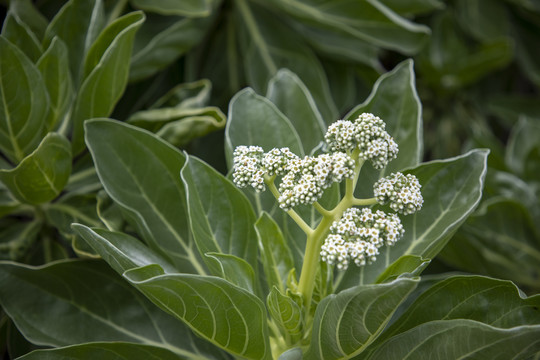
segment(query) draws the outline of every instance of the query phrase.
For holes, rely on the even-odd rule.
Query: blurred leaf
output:
[[[342,278],[340,283],[335,285],[339,289],[345,289],[356,285],[373,283],[384,271],[403,255],[409,255],[418,256],[424,259],[431,259],[439,253],[455,232],[473,211],[481,199],[486,171],[487,150],[473,150],[463,155],[453,158],[425,163],[405,172],[414,174],[422,186],[422,194],[425,200],[422,209],[416,213],[405,217],[401,220],[405,230],[404,236],[392,247],[385,247],[381,249],[377,259],[374,263],[360,268],[355,266],[349,268]]]
[[[269,289],[273,286],[277,287],[281,292],[285,292],[287,278],[291,270],[294,269],[294,261],[290,250],[277,223],[270,217],[268,213],[263,212],[255,224],[255,229],[257,233],[261,260]]]
[[[165,348],[161,348],[156,346],[130,343],[121,342],[107,343],[94,342],[92,343],[75,345],[53,349],[39,350],[34,351],[19,358],[21,360],[51,360],[74,359],[89,359],[120,360],[150,359],[154,358],[162,360],[180,360],[185,359],[186,354],[180,354]]]
[[[508,9],[504,2],[494,2],[487,0],[459,0],[455,2],[456,10],[456,14],[454,15],[461,24],[461,27],[476,39],[482,42],[490,42],[497,38],[508,36],[510,29],[510,23],[508,15]]]
[[[470,217],[463,227],[447,246],[441,254],[444,261],[458,268],[468,271],[511,280],[536,289],[540,289],[540,226],[532,220],[531,216],[521,203],[511,199],[493,199],[483,204],[482,208]]]
[[[89,50],[85,60],[84,71],[84,80],[82,84],[74,106],[72,119],[73,129],[72,143],[74,154],[79,154],[84,147],[83,130],[83,122],[88,119],[96,117],[105,117],[110,115],[114,107],[124,91],[127,84],[129,69],[129,61],[135,33],[142,24],[145,18],[143,12],[134,12],[117,19],[102,32]]]
[[[456,359],[466,357],[470,358],[495,359],[501,360],[516,356],[526,360],[540,351],[540,326],[523,326],[507,329],[500,329],[471,320],[461,319],[453,320],[439,320],[426,323],[394,337],[384,344],[369,360],[395,360],[407,358],[421,359],[431,357]]]
[[[239,42],[244,64],[244,70],[249,84],[259,93],[263,93],[269,80],[277,73],[280,68],[287,68],[297,74],[310,91],[323,118],[327,123],[334,121],[337,116],[337,110],[330,94],[327,80],[323,69],[318,59],[312,51],[299,36],[277,17],[266,14],[256,5],[245,0],[235,1],[235,19],[241,26],[237,31],[239,35]]]
[[[444,8],[445,6],[444,2],[440,0],[410,0],[406,1],[398,0],[379,0],[379,1],[399,14],[406,15],[412,15],[425,14],[437,10]]]
[[[97,228],[91,228],[81,224],[74,223],[72,226],[73,230],[83,238],[117,273],[121,275],[126,271],[135,268],[155,264],[159,265],[165,272],[172,273],[178,272],[166,259],[146,247],[141,241],[121,232],[115,232]]]
[[[526,180],[531,180],[540,183],[538,175],[540,172],[540,145],[538,141],[540,137],[540,119],[534,119],[523,117],[512,130],[507,146],[506,153],[506,165],[522,178]]]
[[[514,28],[516,45],[516,60],[521,67],[528,81],[533,82],[537,87],[540,86],[540,61],[538,60],[540,57],[540,51],[538,47],[533,45],[537,43],[537,35],[540,30],[540,27],[537,19],[532,20],[526,20],[524,17],[516,19]],[[535,1],[536,12],[540,12],[540,6]]]
[[[293,348],[286,351],[279,356],[278,360],[302,360],[303,356],[301,348]]]
[[[150,109],[165,108],[165,107],[189,109],[194,109],[204,107],[209,103],[212,87],[212,83],[206,79],[201,79],[196,81],[179,84],[170,90],[153,104],[150,107]]]
[[[8,40],[20,50],[34,63],[35,63],[40,56],[43,50],[40,42],[36,36],[28,26],[23,21],[19,16],[11,11],[9,11],[3,22],[2,31],[2,36]]]
[[[373,285],[360,285],[343,291],[336,295],[331,295],[325,298],[317,307],[313,324],[313,333],[310,345],[305,357],[311,359],[336,359],[351,358],[361,353],[370,343],[374,341],[384,328],[397,308],[416,286],[418,280],[408,279],[399,279],[390,283]]]
[[[25,203],[36,204],[47,202],[57,197],[63,189],[67,182],[71,171],[71,149],[69,141],[64,137],[56,133],[49,133],[43,140],[35,151],[22,160],[20,164],[15,168],[10,170],[0,170],[0,179],[9,189],[16,198]]]
[[[536,96],[523,96],[507,94],[502,95],[494,95],[488,100],[487,107],[489,111],[497,116],[509,128],[516,124],[522,115],[527,117],[540,119],[540,103]]]
[[[379,1],[375,0],[357,1],[337,0],[330,3],[326,3],[315,0],[281,0],[276,3],[292,16],[309,24],[315,24],[319,28],[331,31],[340,31],[383,48],[394,50],[406,54],[414,54],[422,47],[431,31],[425,26],[414,23],[398,15]]]
[[[147,20],[135,38],[134,51],[131,61],[131,68],[129,76],[129,82],[138,81],[151,76],[173,63],[174,61],[200,43],[214,21],[214,17],[194,18],[160,17],[149,14]],[[175,2],[181,5],[186,2]]]
[[[410,274],[415,276],[419,276],[424,269],[429,265],[430,261],[419,256],[413,255],[404,255],[397,259],[396,261],[386,268],[386,270],[377,277],[375,283],[383,283],[387,282],[392,281],[397,278],[401,275],[406,274]]]
[[[9,12],[14,15],[25,24],[26,24],[33,33],[37,39],[42,39],[45,33],[45,31],[48,25],[48,20],[37,10],[35,6],[31,0],[19,0],[15,1],[9,1]]]
[[[35,241],[42,226],[42,222],[38,220],[34,220],[30,222],[17,221],[19,222],[12,221],[10,222],[4,219],[0,219],[2,221],[0,229],[0,260],[14,260],[12,261],[20,260]]]
[[[124,276],[138,289],[142,292],[161,308],[187,323],[198,335],[233,354],[244,358],[266,360],[271,358],[266,322],[266,311],[263,304],[257,297],[242,289],[220,278],[186,274],[159,274],[153,266],[148,266],[127,271]]]
[[[183,357],[194,358],[198,356],[216,358],[216,350],[195,336],[181,323],[154,306],[135,289],[127,285],[102,262],[90,261],[64,261],[36,268],[5,262],[0,264],[0,299],[5,310],[25,336],[35,344],[50,346],[63,346],[89,342],[109,341],[146,344],[167,349]]]
[[[170,260],[181,272],[196,272],[205,273],[201,260],[190,239],[188,217],[185,194],[179,175],[185,161],[184,155],[167,143],[147,131],[115,121],[104,119],[96,119],[86,122],[86,142],[94,160],[99,177],[108,195],[121,207],[126,219],[137,231],[153,251]]]
[[[58,123],[63,121],[68,114],[73,98],[73,86],[69,69],[68,50],[63,42],[59,38],[54,37],[49,47],[37,62],[37,66],[43,77],[45,85],[47,89],[49,97],[49,107],[50,105],[49,118],[47,121],[47,130],[49,131],[55,128]]]
[[[27,155],[32,152],[41,141],[44,131],[45,120],[49,108],[48,103],[49,99],[43,79],[38,70],[24,54],[24,53],[2,36],[0,36],[0,94],[3,100],[0,104],[0,149],[8,159],[17,164]]]
[[[226,117],[219,108],[215,107],[190,108],[174,107],[154,109],[140,111],[134,114],[128,119],[128,123],[154,132],[168,142],[175,146],[180,147],[187,144],[193,139],[204,136],[211,132],[221,129],[225,127]]]
[[[269,82],[266,98],[273,102],[282,113],[286,116],[297,131],[304,148],[304,153],[308,154],[324,140],[324,135],[326,131],[326,126],[309,91],[298,77],[293,73],[285,69],[281,69],[277,73]]]
[[[287,344],[293,344],[300,340],[302,336],[304,324],[301,307],[291,298],[282,294],[275,285],[271,290],[267,298],[267,307],[270,314],[278,326],[284,339]]]
[[[191,17],[204,17],[209,15],[215,3],[220,3],[216,0],[185,0],[181,1],[171,0],[130,0],[131,4],[139,9],[164,15],[179,15]]]
[[[14,198],[9,190],[5,186],[5,185],[0,182],[0,218],[13,212],[21,205],[19,201]]]
[[[102,0],[91,1],[83,0],[71,0],[66,3],[54,17],[45,31],[44,47],[48,47],[53,38],[57,36],[64,42],[69,52],[69,64],[73,80],[74,88],[79,88],[83,70],[84,60],[88,51],[103,28],[105,24],[103,9]]]
[[[103,191],[99,191],[96,197],[97,202],[96,209],[97,214],[102,223],[106,226],[108,230],[113,231],[121,231],[124,226],[125,222],[122,213],[121,208],[108,196],[106,192],[102,190]]]
[[[257,244],[253,241],[256,237],[253,225],[256,221],[256,217],[250,202],[238,188],[232,183],[208,165],[194,157],[188,156],[180,174],[184,184],[188,208],[190,226],[196,245],[202,255],[209,253],[219,253],[233,255],[245,260],[255,269],[257,268]],[[215,261],[207,257],[202,257],[215,275],[222,274],[222,266],[216,266]]]

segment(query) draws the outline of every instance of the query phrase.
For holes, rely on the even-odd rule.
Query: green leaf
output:
[[[239,42],[243,59],[244,69],[248,82],[257,92],[261,93],[265,91],[268,81],[277,73],[280,68],[287,68],[297,74],[310,91],[323,118],[328,122],[333,122],[338,115],[330,93],[326,76],[319,60],[299,35],[277,17],[270,15],[252,2],[242,0],[235,2],[235,20],[240,26],[239,31]]]
[[[192,18],[164,17],[147,14],[148,18],[135,38],[134,51],[131,61],[131,68],[129,76],[129,82],[138,81],[152,76],[172,63],[195,46],[200,43],[212,24],[215,17]],[[178,5],[184,2],[177,2]]]
[[[0,94],[2,101],[0,101],[0,149],[8,159],[15,163],[19,162],[34,149],[40,142],[44,133],[45,121],[49,107],[48,103],[49,99],[43,79],[37,68],[30,61],[23,52],[5,38],[0,35]]]
[[[300,306],[291,298],[282,294],[278,288],[274,286],[267,298],[267,305],[269,313],[277,324],[287,344],[293,344],[300,340],[303,332],[304,322]]]
[[[217,275],[237,286],[246,290],[258,296],[257,292],[258,288],[255,279],[255,273],[251,265],[244,260],[234,255],[210,252],[205,254],[206,257],[214,261],[216,267],[220,268],[220,273]]]
[[[257,245],[254,241],[256,237],[253,225],[257,219],[248,198],[228,180],[211,167],[195,157],[189,156],[180,174],[185,187],[188,208],[190,227],[196,244],[201,254],[214,253],[230,254],[246,260],[253,268],[257,269]],[[209,258],[203,258],[214,274],[219,276],[222,272],[222,268]]]
[[[414,54],[421,48],[429,36],[430,30],[426,26],[417,24],[399,16],[378,0],[356,1],[340,0],[325,4],[315,0],[279,0],[278,5],[292,16],[309,24],[315,23],[318,27],[332,31],[340,31],[383,48],[394,50],[406,54]]]
[[[263,212],[255,224],[259,245],[261,260],[269,289],[276,286],[279,291],[284,292],[286,288],[287,278],[291,270],[295,268],[293,258],[290,250],[277,223],[272,219],[268,213]]]
[[[368,285],[361,285],[343,291],[336,295],[331,295],[322,300],[316,310],[313,325],[313,333],[310,346],[304,358],[313,359],[342,359],[354,357],[362,352],[370,343],[374,341],[384,328],[397,308],[415,288],[418,280],[403,278],[386,284]]]
[[[389,173],[409,167],[418,165],[423,156],[422,107],[416,90],[414,64],[412,60],[406,60],[398,65],[391,71],[381,76],[374,85],[371,93],[364,103],[357,106],[344,117],[352,121],[363,113],[371,113],[386,121],[386,131],[393,137],[399,146],[398,158],[388,164],[383,173]]]
[[[410,0],[406,1],[398,0],[378,0],[382,3],[396,12],[402,15],[415,15],[428,13],[445,7],[444,1],[436,0]]]
[[[155,264],[159,265],[165,272],[173,273],[177,270],[163,257],[149,249],[141,241],[121,232],[115,232],[97,228],[90,228],[80,224],[74,223],[72,226],[73,230],[85,240],[115,271],[121,275],[126,271],[135,268]]]
[[[185,145],[194,139],[206,135],[211,132],[224,128],[226,121],[226,117],[220,109],[216,107],[188,108],[174,107],[166,108],[144,110],[140,111],[130,116],[127,122],[136,126],[147,129],[154,132],[168,142],[175,146],[179,147]]]
[[[21,203],[14,198],[9,190],[0,182],[0,218],[4,217],[4,216],[16,211],[20,207]]]
[[[538,281],[538,274],[540,274],[540,226],[533,219],[525,207],[514,199],[507,199],[495,198],[485,202],[479,210],[467,219],[464,225],[456,235],[449,243],[441,254],[444,261],[460,269],[468,271],[511,280],[536,289],[540,288]]]
[[[68,114],[73,98],[73,86],[71,77],[68,66],[69,65],[68,50],[63,42],[59,38],[55,37],[52,41],[49,47],[37,62],[37,66],[43,76],[44,82],[48,92],[50,109],[49,113],[49,117],[47,121],[47,128],[50,132],[58,123],[63,121]]]
[[[381,347],[369,360],[399,360],[407,358],[413,359],[434,358],[454,359],[467,358],[492,359],[506,359],[513,358],[526,359],[540,352],[540,326],[523,326],[507,329],[500,329],[471,320],[457,319],[455,320],[442,320],[426,323],[392,338]]]
[[[38,220],[34,220],[30,222],[16,221],[9,221],[4,219],[0,219],[1,223],[0,238],[0,260],[11,260],[16,261],[21,259],[36,240],[39,233],[42,228],[42,222]]]
[[[31,0],[18,0],[9,2],[9,10],[12,14],[17,16],[24,24],[26,24],[38,39],[42,39],[44,35],[46,29],[48,25],[48,20],[37,10],[35,6]]]
[[[301,348],[293,348],[286,351],[279,356],[278,360],[301,360],[303,359],[302,352]]]
[[[321,116],[314,100],[309,91],[297,75],[285,69],[281,69],[276,74],[269,82],[266,97],[275,104],[280,111],[286,116],[297,131],[304,148],[304,152],[307,154],[324,140],[324,135],[326,131],[326,126]]]
[[[131,4],[139,9],[164,15],[178,15],[190,17],[203,17],[208,16],[211,12],[215,3],[219,2],[215,0],[185,0],[181,1],[171,0],[130,0]]]
[[[491,42],[493,39],[508,36],[510,32],[510,18],[508,15],[508,8],[504,2],[497,2],[493,3],[482,0],[460,0],[456,2],[455,16],[461,24],[461,27],[479,41],[486,42]]]
[[[524,179],[539,182],[538,175],[539,166],[537,161],[540,159],[540,147],[537,140],[540,136],[540,125],[538,119],[522,117],[516,126],[513,128],[507,145],[505,161],[507,166],[520,177]]]
[[[136,229],[152,250],[170,260],[181,272],[192,272],[205,273],[204,267],[190,238],[185,193],[179,174],[185,162],[185,157],[179,151],[149,132],[115,121],[103,119],[94,119],[86,122],[86,141],[91,153],[100,179],[106,192],[123,211],[127,221]]]
[[[54,133],[49,133],[43,140],[36,150],[26,157],[16,168],[9,170],[0,170],[0,179],[9,189],[16,198],[25,203],[36,204],[47,202],[57,197],[63,189],[67,182],[71,171],[71,149],[69,141],[61,135]]]
[[[190,109],[194,109],[204,107],[209,103],[212,87],[212,83],[207,79],[201,79],[191,82],[178,84],[157,100],[149,109],[153,109],[167,107]]]
[[[481,198],[487,166],[487,160],[488,150],[477,149],[460,156],[444,160],[438,160],[425,163],[405,172],[414,174],[418,179],[422,187],[421,191],[425,201],[422,208],[419,212],[404,217],[402,221],[405,231],[404,236],[392,247],[382,247],[375,263],[359,268],[350,266],[337,287],[341,289],[350,287],[359,284],[368,284],[373,282],[394,262],[404,255],[418,256],[425,259],[431,259],[439,253],[451,237],[477,206]]]
[[[417,276],[429,265],[430,261],[419,256],[413,255],[403,255],[388,267],[376,279],[375,283],[384,283],[390,281],[392,281],[401,275],[406,274],[411,274]]]
[[[220,278],[187,274],[156,274],[155,269],[149,266],[127,271],[124,276],[136,287],[160,307],[188,324],[197,334],[234,355],[245,358],[266,360],[271,358],[266,322],[266,311],[262,302],[254,295]]]
[[[96,117],[104,117],[109,116],[120,98],[127,84],[130,57],[132,50],[135,33],[144,21],[145,17],[142,12],[133,12],[115,20],[101,33],[89,50],[85,60],[84,71],[84,79],[75,103],[72,117],[73,127],[73,137],[72,142],[74,153],[78,154],[84,148],[83,135],[83,122],[88,119]]]
[[[149,345],[166,349],[177,354],[182,358],[220,358],[219,351],[193,334],[180,322],[154,306],[135,289],[128,285],[103,262],[89,261],[65,261],[53,263],[42,267],[33,267],[7,262],[0,263],[0,301],[5,311],[14,321],[25,337],[35,344],[58,347],[89,342],[129,342]]]
[[[59,11],[52,20],[46,30],[44,43],[44,47],[48,47],[53,38],[57,36],[64,42],[69,52],[69,63],[75,89],[79,87],[82,75],[84,60],[88,51],[103,28],[105,24],[102,1],[70,0]]]
[[[230,165],[232,165],[232,153],[237,146],[244,145],[251,145],[263,147],[264,151],[269,151],[274,148],[289,147],[291,151],[299,156],[304,156],[302,144],[299,136],[289,119],[271,102],[267,99],[256,94],[253,90],[248,88],[238,92],[230,102],[226,131],[226,151]]]
[[[2,28],[2,36],[20,49],[34,64],[40,56],[43,50],[40,42],[36,36],[28,26],[23,21],[19,16],[11,11],[9,11],[4,21]]]
[[[17,359],[23,360],[47,360],[86,359],[123,360],[144,359],[181,360],[186,358],[169,350],[155,346],[121,342],[109,343],[92,342],[94,343],[83,344],[44,350],[36,350]],[[203,359],[200,357],[196,358],[191,359]]]

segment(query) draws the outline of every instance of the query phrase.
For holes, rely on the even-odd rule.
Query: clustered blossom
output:
[[[235,148],[233,155],[234,159],[234,167],[233,180],[236,185],[241,188],[248,186],[253,187],[257,192],[265,190],[264,177],[264,171],[262,167],[262,161],[264,153],[263,149],[258,146],[239,146]]]
[[[298,158],[291,160],[288,165],[286,174],[283,177],[279,187],[281,195],[278,200],[280,207],[286,210],[301,204],[310,204],[318,200],[326,189],[334,182],[340,182],[345,178],[351,178],[354,173],[354,162],[349,156],[344,153],[337,152],[330,154],[323,154],[316,157],[307,156],[302,159]]]
[[[414,175],[410,174],[405,175],[398,172],[377,181],[374,185],[374,195],[378,202],[382,204],[390,203],[390,207],[395,211],[399,212],[406,215],[411,214],[421,209],[423,202],[423,198],[420,191],[421,186],[418,180]]]
[[[333,223],[330,229],[330,232],[321,248],[321,259],[331,265],[337,264],[338,269],[343,270],[347,269],[350,263],[354,262],[358,267],[374,261],[379,253],[379,248],[384,245],[391,246],[403,236],[404,230],[400,220],[397,214],[386,214],[382,211],[378,210],[374,212],[368,208],[359,209],[357,208],[349,208],[343,214],[340,220]]]
[[[283,175],[287,170],[290,163],[294,160],[298,160],[299,158],[296,154],[292,153],[289,148],[283,148],[279,149],[275,148],[269,152],[264,154],[262,164],[267,174],[271,176],[274,175]]]
[[[395,141],[385,130],[385,124],[383,120],[378,117],[368,113],[363,113],[355,121],[340,120],[330,125],[325,136],[326,141],[332,151],[351,152],[357,147],[360,151],[359,156],[365,160],[370,160],[375,169],[380,169],[385,168],[389,161],[397,157],[398,147]]]

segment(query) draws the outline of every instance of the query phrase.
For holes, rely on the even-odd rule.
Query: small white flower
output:
[[[233,165],[234,169],[233,176],[233,181],[238,187],[242,188],[248,186],[252,186],[257,192],[265,190],[264,179],[264,171],[262,165],[262,159],[264,152],[262,148],[257,146],[239,146],[234,150],[233,157]]]
[[[414,175],[410,174],[405,175],[398,172],[399,173],[394,173],[387,177],[379,179],[374,185],[374,195],[378,202],[382,204],[388,203],[392,209],[406,215],[411,214],[421,209],[423,202],[423,198],[420,190],[421,186],[418,180]]]

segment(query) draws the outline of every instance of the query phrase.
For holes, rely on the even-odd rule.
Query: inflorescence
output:
[[[315,156],[298,157],[287,148],[275,148],[266,153],[260,146],[238,146],[234,152],[234,166],[233,181],[239,187],[251,186],[257,191],[264,191],[266,181],[273,184],[275,177],[280,177],[278,202],[281,208],[287,211],[298,205],[315,203],[321,197],[324,191],[334,183],[353,178],[360,170],[361,162],[369,160],[375,169],[382,169],[397,156],[398,146],[392,137],[386,132],[384,121],[371,114],[363,113],[354,121],[340,120],[329,126],[325,139],[331,152]],[[339,221],[334,221],[321,249],[321,259],[327,263],[337,265],[338,269],[346,269],[351,261],[360,267],[375,260],[381,246],[386,245],[391,246],[403,236],[404,231],[399,218],[396,213],[387,214],[380,210],[373,212],[368,208],[359,209],[352,207],[344,211]],[[419,210],[424,202],[420,190],[421,186],[416,177],[410,174],[395,173],[374,183],[374,199],[382,205],[389,203],[391,210],[407,215]]]

